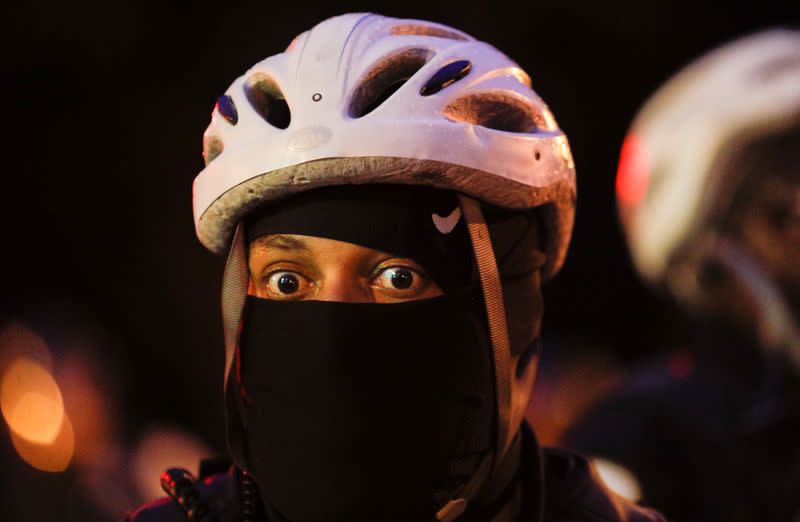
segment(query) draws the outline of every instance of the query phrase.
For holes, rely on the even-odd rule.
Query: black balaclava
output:
[[[415,260],[445,292],[441,297],[394,304],[350,303],[314,301],[272,301],[248,295],[243,312],[239,343],[230,381],[244,436],[247,470],[256,479],[264,504],[291,522],[342,520],[429,521],[452,490],[467,481],[479,459],[492,447],[495,410],[491,350],[479,284],[473,267],[471,247],[463,218],[448,232],[448,226],[461,211],[454,193],[419,187],[369,185],[338,187],[310,191],[274,205],[244,226],[248,242],[266,234],[298,234],[345,241]]]

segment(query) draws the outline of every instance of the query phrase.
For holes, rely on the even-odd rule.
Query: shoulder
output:
[[[565,450],[548,448],[543,450],[543,467],[545,502],[544,521],[549,522],[581,521],[604,522],[663,522],[667,520],[656,511],[639,506],[609,491],[598,478],[585,458]]]
[[[615,392],[597,402],[575,420],[561,440],[564,445],[587,455],[600,457],[620,463],[635,473],[651,491],[676,489],[676,484],[688,485],[693,478],[685,476],[686,465],[696,466],[700,462],[712,467],[727,459],[725,442],[738,420],[725,405],[725,394],[712,375],[698,367],[694,372],[682,352],[676,352],[666,358],[655,360],[634,370]]]
[[[207,476],[195,482],[191,494],[202,503],[222,522],[236,519],[237,507],[235,500],[236,496],[236,488],[233,467],[228,471]],[[169,497],[165,497],[144,505],[127,515],[123,522],[184,522],[188,520],[186,513],[176,500]],[[201,477],[205,476],[201,472]]]
[[[616,390],[593,405],[578,418],[565,436],[564,443],[583,452],[604,454],[611,453],[629,454],[633,451],[650,451],[654,447],[661,449],[666,441],[700,441],[718,436],[718,427],[726,424],[728,420],[723,413],[726,401],[723,387],[710,372],[694,367],[692,355],[682,349],[664,357],[660,358],[634,368]]]

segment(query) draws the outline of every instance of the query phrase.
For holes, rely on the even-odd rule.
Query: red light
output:
[[[634,134],[629,134],[624,140],[621,151],[616,181],[616,190],[619,201],[626,205],[637,205],[646,194],[649,181],[649,160],[646,149],[641,141]]]

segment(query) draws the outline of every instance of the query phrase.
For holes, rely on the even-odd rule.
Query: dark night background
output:
[[[96,376],[105,389],[114,390],[122,440],[133,443],[145,427],[160,421],[187,428],[220,452],[224,447],[221,395],[223,352],[218,303],[223,260],[205,251],[194,236],[191,208],[191,182],[202,166],[201,139],[217,96],[252,64],[283,49],[294,36],[327,17],[351,11],[373,11],[393,16],[428,19],[455,26],[503,50],[531,74],[534,89],[545,99],[569,137],[577,166],[579,195],[576,227],[569,259],[561,275],[546,288],[546,334],[551,344],[608,350],[626,364],[680,341],[681,322],[667,301],[654,296],[635,279],[616,222],[613,183],[619,149],[630,120],[646,97],[678,68],[710,48],[736,36],[774,25],[793,26],[800,20],[800,3],[793,1],[730,2],[701,0],[692,3],[615,1],[607,2],[340,2],[319,6],[294,1],[235,4],[148,0],[98,3],[22,2],[4,9],[2,75],[5,138],[0,219],[4,226],[0,304],[0,324],[13,319],[26,323],[51,341],[72,328],[92,330],[96,355],[105,369]],[[0,442],[0,497],[14,520],[80,520],[58,502],[64,478],[33,470],[20,461],[4,432]]]

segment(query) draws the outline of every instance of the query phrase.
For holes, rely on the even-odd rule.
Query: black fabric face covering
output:
[[[345,241],[409,258],[420,264],[445,293],[437,298],[394,304],[271,301],[248,295],[243,312],[239,344],[228,384],[229,415],[242,430],[246,470],[254,476],[264,504],[290,522],[314,522],[331,520],[429,522],[454,488],[466,482],[483,455],[493,446],[495,415],[493,365],[482,296],[466,227],[461,217],[454,228],[442,231],[441,220],[461,213],[455,193],[423,187],[369,185],[333,187],[311,191],[270,206],[245,225],[247,244],[266,234],[297,234]],[[539,226],[532,214],[501,212],[487,215],[503,283],[513,353],[523,353],[537,334],[542,307],[537,274],[544,257],[536,252]]]
[[[458,478],[453,465],[463,456],[477,454],[490,448],[494,413],[492,365],[484,326],[477,320],[482,302],[467,291],[424,300],[395,304],[373,304],[312,301],[298,302],[272,301],[249,296],[244,309],[239,357],[235,368],[239,385],[234,387],[247,443],[249,469],[259,486],[264,503],[292,522],[318,522],[331,520],[429,522],[438,508],[437,496]]]
[[[421,264],[446,295],[431,299],[394,304],[379,304],[306,301],[274,301],[248,296],[243,313],[237,358],[229,389],[241,420],[245,443],[247,468],[256,480],[264,503],[291,522],[352,521],[430,521],[452,488],[467,481],[481,455],[492,447],[495,408],[492,360],[481,293],[472,262],[472,251],[463,218],[447,234],[439,231],[432,216],[454,216],[459,203],[453,193],[422,187],[390,186],[346,186],[310,191],[270,207],[244,226],[248,243],[266,234],[297,234],[340,240],[410,258]]]

